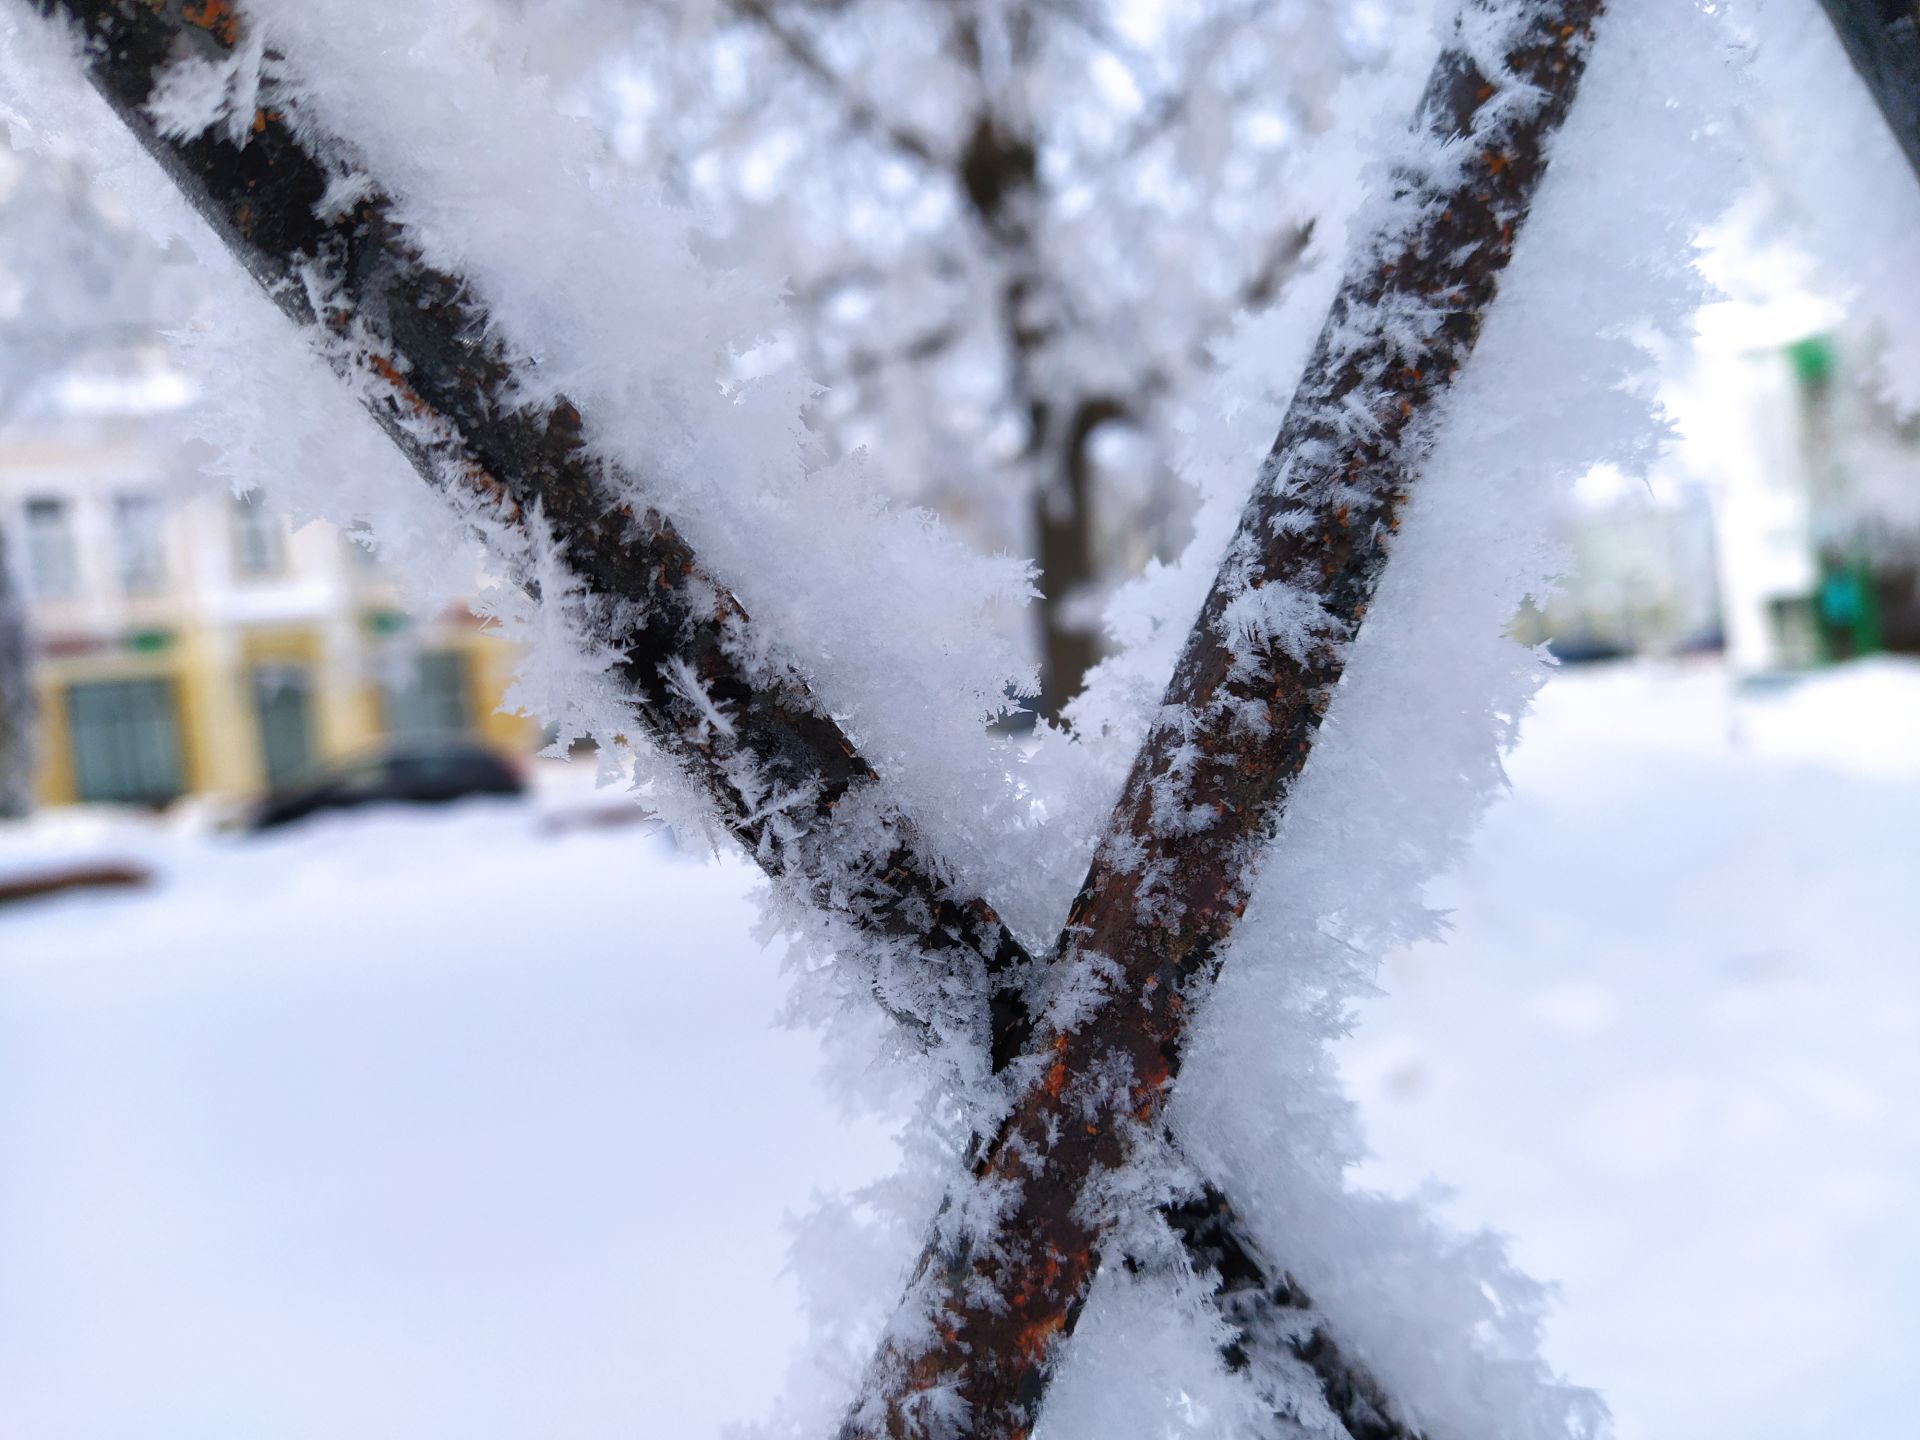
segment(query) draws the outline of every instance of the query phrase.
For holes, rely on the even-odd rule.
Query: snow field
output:
[[[755,945],[754,877],[736,861],[700,863],[634,826],[551,834],[537,805],[480,804],[325,819],[257,842],[54,816],[0,833],[0,856],[130,854],[162,870],[143,893],[69,896],[0,910],[0,1434],[37,1440],[152,1440],[153,1436],[720,1437],[730,1422],[790,1418],[778,1398],[782,1360],[804,1341],[800,1303],[788,1274],[789,1218],[886,1175],[898,1163],[888,1126],[837,1105],[808,1035],[772,1024],[786,990],[776,952]],[[1849,667],[1780,692],[1736,694],[1714,666],[1566,671],[1546,686],[1496,807],[1468,855],[1428,897],[1451,910],[1451,935],[1398,952],[1336,1054],[1374,1154],[1353,1178],[1399,1190],[1440,1176],[1455,1188],[1444,1213],[1467,1230],[1491,1223],[1561,1296],[1546,1320],[1545,1356],[1559,1370],[1602,1391],[1623,1440],[1901,1440],[1920,1400],[1910,1342],[1920,1332],[1920,666],[1894,660]],[[1146,1357],[1133,1426],[1116,1436],[1209,1431],[1194,1391],[1170,1413],[1156,1397],[1162,1371],[1204,1371],[1203,1338],[1135,1284],[1106,1286],[1085,1323],[1107,1351]],[[859,1269],[829,1206],[800,1230],[791,1262],[852,1306],[892,1277]],[[1099,1365],[1071,1366],[1055,1399],[1059,1420],[1108,1412],[1114,1397]]]
[[[782,1356],[803,1338],[799,1302],[783,1269],[785,1216],[809,1205],[814,1188],[861,1184],[896,1162],[886,1125],[846,1118],[817,1083],[817,1040],[772,1023],[785,993],[778,953],[751,940],[753,874],[737,859],[698,864],[635,826],[549,835],[530,806],[478,803],[438,812],[338,816],[258,841],[99,835],[161,867],[161,883],[143,894],[64,897],[0,913],[0,1434],[37,1440],[177,1437],[710,1436],[772,1403]]]
[[[1497,804],[1466,859],[1431,895],[1453,911],[1450,935],[1393,956],[1339,1058],[1376,1152],[1356,1178],[1401,1189],[1435,1178],[1455,1191],[1448,1215],[1508,1232],[1519,1265],[1562,1286],[1546,1347],[1550,1361],[1605,1394],[1622,1440],[1794,1440],[1821,1433],[1890,1440],[1912,1434],[1920,1387],[1912,1356],[1920,1330],[1920,1192],[1920,889],[1913,880],[1920,830],[1920,664],[1882,659],[1773,692],[1733,693],[1717,667],[1576,672],[1550,682],[1512,763],[1513,795]]]

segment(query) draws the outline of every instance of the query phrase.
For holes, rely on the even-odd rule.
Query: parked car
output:
[[[435,804],[477,795],[521,795],[527,787],[518,764],[468,739],[448,738],[402,742],[316,773],[298,783],[269,794],[249,816],[248,829],[259,831],[298,821],[320,811],[386,803]]]
[[[1548,649],[1553,656],[1565,666],[1612,661],[1626,658],[1630,653],[1627,648],[1612,641],[1588,635],[1557,636],[1549,640]]]

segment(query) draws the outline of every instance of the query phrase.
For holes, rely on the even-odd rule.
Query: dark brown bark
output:
[[[1853,65],[1873,95],[1916,176],[1920,178],[1920,0],[1820,0],[1839,35]]]
[[[1088,598],[1099,577],[1094,493],[1084,438],[1054,433],[1060,428],[1051,403],[1037,401],[1028,406],[1034,446],[1028,462],[1034,472],[1032,515],[1038,593],[1033,606],[1041,653],[1039,712],[1057,722],[1067,704],[1084,688],[1086,676],[1102,655],[1097,630],[1087,622]]]
[[[1087,619],[1087,596],[1099,573],[1095,536],[1092,439],[1100,425],[1125,417],[1128,409],[1116,400],[1098,397],[1078,401],[1057,440],[1052,437],[1049,407],[1036,404],[1034,422],[1039,442],[1046,448],[1037,459],[1043,477],[1034,494],[1034,523],[1042,600],[1038,606],[1043,652],[1041,710],[1054,719],[1084,685],[1086,674],[1101,657],[1097,636]]]
[[[1197,1272],[1215,1275],[1212,1300],[1237,1337],[1224,1347],[1223,1358],[1230,1370],[1246,1374],[1276,1418],[1293,1419],[1297,1407],[1286,1387],[1299,1382],[1299,1372],[1284,1364],[1288,1356],[1305,1368],[1326,1407],[1341,1421],[1351,1440],[1419,1440],[1418,1433],[1400,1419],[1380,1383],[1342,1350],[1299,1282],[1265,1263],[1224,1197],[1210,1188],[1188,1201],[1164,1208],[1163,1213]]]
[[[735,657],[755,651],[747,615],[664,517],[616,502],[621,479],[605,472],[582,443],[583,419],[563,400],[542,411],[506,405],[512,369],[470,287],[423,262],[376,191],[348,211],[317,215],[313,206],[328,184],[327,158],[295,137],[284,116],[264,108],[244,148],[212,135],[182,141],[157,135],[141,109],[163,67],[182,53],[216,53],[233,43],[239,15],[229,5],[120,3],[116,0],[35,0],[42,13],[63,12],[80,23],[91,42],[91,80],[226,243],[299,325],[330,334],[351,318],[369,338],[353,378],[378,380],[370,408],[430,484],[469,487],[507,521],[522,522],[536,504],[589,593],[623,614],[621,676],[648,734],[704,787],[722,821],[769,872],[849,919],[878,945],[902,947],[908,962],[949,968],[960,1005],[975,1007],[990,993],[992,1015],[977,1028],[996,1072],[1025,1046],[1032,1027],[1015,981],[1032,962],[986,901],[945,871],[904,817],[881,809],[891,846],[850,869],[833,839],[836,810],[878,785],[872,771],[796,674],[746,667]],[[1259,1371],[1282,1328],[1260,1322],[1267,1282],[1242,1283],[1257,1251],[1216,1191],[1195,1201],[1210,1218],[1208,1247],[1193,1258],[1203,1274],[1229,1249],[1234,1256],[1235,1316],[1246,1332],[1229,1358]],[[807,797],[782,812],[793,833],[776,833],[727,777],[729,762],[745,757],[779,788]],[[670,678],[675,661],[691,666],[732,720],[733,734],[720,735]],[[307,306],[299,273],[316,274],[337,298],[325,314]],[[1087,434],[1108,411],[1100,401],[1081,409],[1078,424]]]
[[[1221,950],[1245,904],[1250,873],[1305,762],[1386,559],[1387,549],[1454,375],[1470,354],[1583,68],[1601,0],[1511,0],[1503,9],[1523,25],[1506,61],[1516,80],[1481,74],[1462,41],[1442,52],[1415,125],[1434,140],[1459,138],[1457,179],[1402,174],[1400,206],[1355,257],[1228,554],[1163,699],[1164,714],[1136,761],[1060,942],[1066,965],[1106,999],[1078,1026],[1039,1033],[1029,1057],[1030,1082],[966,1185],[991,1187],[996,1197],[956,1251],[935,1245],[926,1252],[905,1305],[931,1322],[899,1331],[919,1338],[884,1347],[843,1438],[950,1434],[1009,1440],[1030,1433],[1062,1347],[1083,1308],[1113,1216],[1102,1212],[1103,1186],[1154,1148],[1193,1009],[1209,991]],[[1233,611],[1270,586],[1273,600],[1308,596],[1324,613],[1313,638],[1236,639]]]

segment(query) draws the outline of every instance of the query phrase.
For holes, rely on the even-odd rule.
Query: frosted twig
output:
[[[1160,1157],[1160,1125],[1196,1005],[1205,998],[1248,896],[1248,883],[1307,758],[1385,564],[1388,547],[1454,377],[1472,351],[1582,73],[1603,0],[1468,0],[1428,83],[1388,194],[1378,197],[1274,446],[1122,793],[1060,941],[1067,984],[1097,965],[1108,1002],[1038,1034],[1019,1072],[1030,1078],[1006,1122],[947,1203],[963,1210],[968,1187],[1024,1181],[994,1226],[951,1246],[936,1231],[841,1440],[920,1437],[921,1394],[958,1392],[967,1406],[966,1435],[1009,1440],[1032,1433],[1048,1385],[1088,1296],[1106,1238],[1129,1217],[1105,1198],[1138,1195]],[[1248,598],[1265,588],[1287,597],[1279,606]],[[1218,815],[1204,828],[1186,822],[1203,809]],[[1179,897],[1177,908],[1158,903],[1156,887]]]

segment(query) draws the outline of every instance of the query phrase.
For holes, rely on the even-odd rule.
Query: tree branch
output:
[[[619,639],[622,688],[653,741],[702,786],[721,821],[775,881],[852,923],[880,956],[874,969],[941,967],[955,1004],[949,1015],[901,1014],[881,986],[881,1002],[922,1031],[956,1030],[996,1072],[1025,1046],[1033,1026],[1017,983],[1034,962],[990,906],[932,856],[914,826],[885,800],[873,770],[796,674],[747,665],[739,657],[760,652],[747,614],[663,515],[630,509],[611,497],[628,488],[583,446],[581,417],[564,398],[541,410],[513,403],[512,364],[469,285],[427,263],[392,216],[390,200],[368,187],[349,210],[319,211],[330,177],[312,126],[296,136],[286,116],[264,107],[244,147],[212,134],[188,139],[159,136],[143,110],[162,72],[186,47],[216,53],[234,43],[231,6],[123,5],[113,0],[32,0],[41,14],[66,13],[89,38],[88,77],[227,246],[368,401],[370,410],[429,484],[477,497],[503,523],[527,533],[535,511],[564,545],[563,562],[593,594],[634,619]],[[1216,1269],[1243,1333],[1228,1358],[1257,1373],[1281,1364],[1299,1328],[1264,1324],[1268,1293],[1289,1293],[1281,1308],[1297,1308],[1297,1291],[1273,1284],[1223,1197],[1209,1188],[1195,1202],[1207,1224],[1173,1222],[1177,1233],[1194,1235],[1196,1271]],[[847,813],[863,807],[876,839],[851,862],[843,838]],[[1320,1330],[1327,1371],[1346,1387],[1370,1385]],[[741,775],[794,798],[775,816],[742,788]],[[686,691],[690,673],[731,720],[725,733]],[[350,327],[363,343],[349,355],[333,340]],[[308,294],[332,297],[316,311]],[[1232,1254],[1231,1278],[1217,1260]]]
[[[825,58],[804,34],[786,22],[767,0],[727,0],[732,9],[766,33],[804,73],[810,76],[841,108],[851,126],[874,137],[930,169],[945,172],[951,168],[921,135],[884,117],[873,102],[854,88]]]
[[[1086,41],[1118,62],[1129,72],[1129,78],[1143,97],[1147,93],[1151,83],[1149,58],[1117,33],[1082,0],[1035,0],[1035,8],[1049,14],[1080,33]]]
[[[1253,0],[1249,4],[1214,17],[1204,25],[1182,67],[1180,81],[1164,90],[1147,108],[1138,121],[1116,145],[1106,161],[1109,168],[1134,157],[1177,124],[1186,111],[1195,93],[1206,86],[1205,71],[1222,55],[1243,30],[1273,9],[1275,0]]]
[[[1868,86],[1915,173],[1920,178],[1920,0],[1820,0],[1858,73]]]
[[[1602,0],[1511,0],[1472,9],[1484,44],[1489,24],[1505,24],[1506,73],[1482,75],[1460,30],[1440,57],[1415,120],[1419,161],[1403,164],[1375,232],[1356,252],[1296,395],[1061,936],[1070,992],[1100,996],[1091,1013],[1044,1024],[1022,1065],[1027,1083],[1007,1121],[946,1209],[950,1237],[929,1245],[842,1440],[948,1434],[1009,1440],[1029,1434],[1125,1199],[1151,1178],[1127,1173],[1153,1157],[1194,1007],[1206,997],[1248,893],[1252,871],[1300,774],[1385,564],[1387,549],[1455,375],[1472,350],[1582,72]]]

